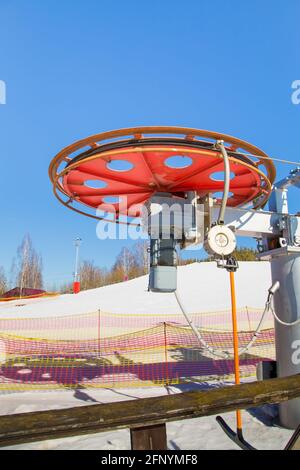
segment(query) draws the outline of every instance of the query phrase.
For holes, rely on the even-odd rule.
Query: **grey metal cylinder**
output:
[[[290,323],[300,318],[300,255],[299,254],[289,254],[274,258],[271,261],[272,281],[280,281],[280,289],[275,293],[274,300],[274,305],[276,314],[282,321]],[[277,371],[278,377],[283,377],[295,374],[300,373],[300,324],[293,326],[283,326],[275,320],[275,332]],[[279,416],[281,424],[287,428],[294,429],[300,424],[300,398],[279,404]]]
[[[150,263],[149,286],[149,291],[160,292],[174,292],[177,287],[177,265],[176,242],[173,237],[168,239],[150,239]]]

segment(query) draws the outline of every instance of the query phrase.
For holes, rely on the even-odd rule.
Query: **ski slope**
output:
[[[147,291],[148,275],[129,281],[82,292],[76,295],[71,294],[48,298],[21,300],[0,304],[0,318],[17,318],[28,317],[33,318],[72,315],[95,311],[100,308],[112,314],[148,313],[176,314],[181,313],[173,293],[152,293]],[[26,392],[19,394],[11,393],[1,396],[0,415],[101,403],[178,393],[184,390],[196,388],[221,386],[222,382],[208,384],[194,384],[165,387],[147,387],[124,389],[86,389],[40,392]],[[196,263],[178,268],[178,290],[187,310],[191,312],[201,312],[225,310],[230,308],[229,278],[227,271],[217,268],[215,262],[209,263]],[[169,449],[239,449],[230,441],[217,424],[214,416],[200,418],[169,423],[167,429]],[[263,308],[271,282],[270,264],[266,262],[241,262],[236,277],[237,305],[241,307],[247,306],[259,309]],[[252,445],[262,449],[282,449],[293,432],[274,425],[274,418],[277,408],[266,406],[259,409],[244,412],[245,435]],[[12,449],[117,449],[121,450],[130,448],[130,439],[128,429],[97,434],[45,441],[8,447]],[[226,420],[234,427],[235,413],[226,413]]]
[[[160,293],[148,292],[148,275],[131,280],[103,287],[84,291],[76,295],[68,294],[55,297],[11,301],[0,303],[0,318],[15,317],[44,317],[70,315],[92,312],[99,309],[112,313],[123,314],[138,313],[174,314],[181,313],[173,293]],[[188,312],[200,312],[224,310],[230,307],[229,277],[226,270],[217,268],[215,262],[202,262],[178,267],[178,292]],[[237,306],[244,307],[263,308],[267,295],[267,291],[271,284],[270,264],[266,262],[240,262],[236,277]]]

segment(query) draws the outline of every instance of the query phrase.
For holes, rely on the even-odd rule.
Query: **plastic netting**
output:
[[[206,348],[200,346],[196,337],[182,315],[132,314],[116,314],[99,311],[77,315],[34,318],[0,318],[0,393],[15,391],[86,387],[134,387],[172,384],[196,381],[218,380],[224,381],[233,379],[233,360],[214,357]],[[195,313],[190,316],[206,343],[216,350],[232,352],[231,311]],[[265,319],[263,330],[254,345],[240,358],[241,378],[245,379],[255,375],[257,363],[264,359],[274,359],[275,355],[273,321],[270,315]],[[262,310],[246,308],[238,309],[239,339],[240,348],[244,347],[250,340],[262,314]]]

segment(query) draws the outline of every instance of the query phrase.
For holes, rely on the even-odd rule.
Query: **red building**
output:
[[[0,296],[0,299],[11,298],[29,297],[33,297],[41,295],[46,293],[46,291],[40,289],[26,288],[25,288],[16,287],[6,292]]]

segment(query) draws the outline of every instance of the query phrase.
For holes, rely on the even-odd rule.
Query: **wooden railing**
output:
[[[62,409],[42,411],[0,416],[0,447],[16,444],[94,433],[125,428],[131,428],[132,448],[166,448],[165,429],[165,423],[168,422],[205,416],[258,406],[268,403],[278,403],[295,398],[300,396],[300,374],[283,378],[278,378],[202,391],[183,392],[178,394],[103,404],[99,404]],[[158,435],[162,436],[155,442]],[[146,443],[150,440],[152,444]]]

